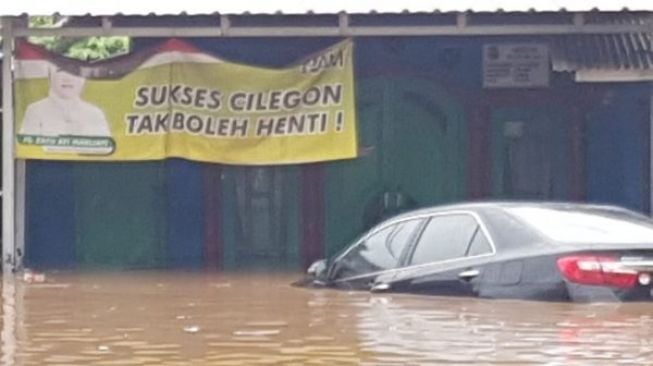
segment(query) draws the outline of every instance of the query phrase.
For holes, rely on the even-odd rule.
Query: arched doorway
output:
[[[327,204],[326,231],[327,252],[330,254],[338,250],[367,227],[384,217],[403,209],[426,206],[459,200],[466,195],[467,139],[467,124],[462,105],[444,88],[429,80],[406,77],[377,77],[358,82],[357,99],[360,156],[354,160],[330,164],[327,168],[326,200]]]

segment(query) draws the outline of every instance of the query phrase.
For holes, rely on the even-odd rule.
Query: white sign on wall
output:
[[[483,48],[483,87],[488,88],[516,88],[545,87],[549,85],[550,66],[549,61],[549,51],[547,45],[534,43],[526,43],[510,44],[504,43],[502,44],[486,44]]]

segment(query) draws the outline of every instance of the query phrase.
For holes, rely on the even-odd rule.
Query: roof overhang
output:
[[[626,8],[632,11],[653,10],[653,3],[649,0],[576,0],[572,1],[554,0],[495,0],[489,1],[467,0],[445,1],[411,0],[398,1],[394,0],[340,0],[318,1],[292,0],[275,1],[263,0],[213,2],[204,0],[166,1],[152,0],[124,1],[73,0],[61,1],[29,0],[2,1],[0,8],[0,15],[48,15],[56,13],[67,15],[106,15],[121,14],[136,15],[205,14],[217,13],[226,14],[237,14],[248,13],[271,14],[279,13],[290,14],[323,14],[344,12],[353,13],[386,12],[390,13],[413,12],[457,12],[472,11],[476,12],[517,11],[559,11],[563,9],[570,11],[589,11],[595,9],[602,11],[619,11]]]
[[[166,37],[354,37],[377,36],[484,36],[517,35],[547,35],[653,33],[653,12],[565,12],[511,12],[479,13],[475,12],[364,14],[343,13],[333,14],[303,14],[299,15],[279,14],[219,14],[193,15],[182,14],[169,16],[155,15],[137,16],[117,14],[110,16],[97,16],[87,15],[74,18],[83,20],[83,24],[78,23],[55,28],[29,28],[24,17],[2,17],[3,22],[14,19],[11,34],[16,37],[35,36],[63,36],[76,37],[99,36]],[[615,23],[587,20],[596,18],[629,16],[634,13],[641,21]],[[284,18],[283,22],[278,21],[273,25],[258,23],[266,18]],[[370,18],[377,18],[383,21],[370,23]],[[163,26],[158,22],[158,18],[164,19]],[[541,21],[550,18],[554,21]],[[312,19],[319,20],[313,24]],[[252,21],[241,21],[256,18]]]

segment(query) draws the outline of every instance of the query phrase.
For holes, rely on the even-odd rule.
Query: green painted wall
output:
[[[112,163],[78,164],[74,166],[75,215],[76,225],[77,259],[79,267],[96,268],[108,267],[113,268],[156,268],[164,265],[166,212],[164,184],[164,165],[159,162],[154,163]]]

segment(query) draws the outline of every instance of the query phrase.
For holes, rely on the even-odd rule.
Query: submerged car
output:
[[[490,202],[449,205],[417,210],[391,218],[374,227],[332,259],[316,261],[308,270],[308,284],[352,290],[367,290],[375,292],[397,292],[436,295],[559,301],[646,301],[652,299],[651,276],[653,272],[653,222],[647,216],[614,206],[560,203]]]

